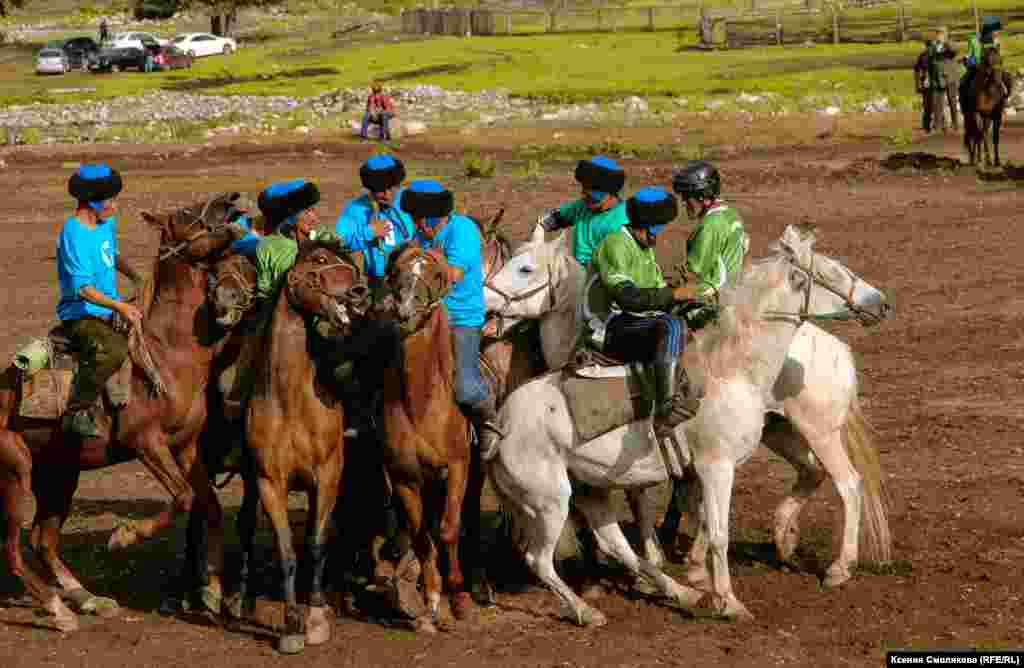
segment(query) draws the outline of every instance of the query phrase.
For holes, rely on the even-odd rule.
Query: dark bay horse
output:
[[[258,501],[268,513],[275,530],[282,573],[285,604],[285,628],[277,646],[280,652],[290,654],[301,652],[307,644],[324,644],[331,635],[322,583],[326,555],[325,542],[327,525],[336,502],[344,466],[345,413],[330,384],[324,382],[310,354],[312,335],[308,330],[312,316],[325,320],[343,336],[350,332],[354,321],[363,316],[369,303],[369,289],[357,266],[346,253],[307,243],[288,275],[260,339],[260,354],[253,359],[254,385],[246,405],[246,462],[244,467],[245,495],[239,518],[239,531],[243,549],[238,592],[229,600],[228,613],[240,618],[247,610],[247,581],[255,535]],[[306,490],[309,500],[305,556],[313,569],[307,618],[303,621],[296,597],[296,575],[298,567],[288,515],[288,493],[293,487]]]
[[[995,165],[999,167],[1001,163],[999,151],[1000,133],[1006,105],[1012,90],[1012,76],[1002,68],[1001,56],[996,49],[988,49],[973,79],[968,85],[962,109],[965,121],[964,143],[969,155],[971,165],[976,165],[982,153],[985,166]]]
[[[83,440],[65,434],[56,420],[30,420],[19,417],[20,385],[15,367],[6,368],[0,381],[0,509],[7,518],[6,554],[12,570],[63,632],[77,628],[77,618],[60,600],[65,597],[79,612],[116,613],[117,602],[89,593],[60,558],[58,548],[60,530],[68,516],[81,472],[139,458],[174,499],[159,515],[119,526],[108,541],[111,549],[124,547],[146,539],[170,525],[177,513],[204,509],[211,532],[205,564],[209,577],[204,598],[219,604],[223,549],[222,511],[197,453],[196,439],[205,420],[205,403],[201,400],[212,358],[209,317],[205,305],[208,273],[204,263],[245,232],[229,223],[238,193],[221,195],[170,214],[142,213],[144,220],[161,233],[160,247],[153,271],[143,291],[142,340],[149,356],[133,365],[133,399],[112,418],[108,412],[98,417],[103,437]],[[29,540],[59,588],[55,592],[23,560],[20,548],[20,528],[27,520],[26,504],[31,493],[38,503]],[[140,362],[150,361],[162,378],[164,389],[158,397]]]

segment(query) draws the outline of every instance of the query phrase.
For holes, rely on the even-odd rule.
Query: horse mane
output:
[[[785,279],[784,256],[780,253],[752,261],[749,270],[721,289],[719,293],[720,312],[716,323],[704,330],[705,334],[700,339],[700,347],[707,377],[725,378],[731,376],[741,369],[750,369],[755,360],[753,345],[758,331],[766,320],[765,316],[768,311],[779,308],[773,295],[781,281]]]
[[[153,261],[151,270],[145,278],[139,299],[139,308],[144,317],[148,317],[155,301],[159,269],[161,261],[158,255]]]

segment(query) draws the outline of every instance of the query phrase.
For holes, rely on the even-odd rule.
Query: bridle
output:
[[[507,261],[502,257],[501,265],[489,273],[484,283],[484,287],[499,295],[504,301],[499,310],[491,313],[498,321],[496,332],[497,338],[501,338],[505,331],[505,312],[512,304],[529,299],[547,289],[549,290],[549,310],[554,310],[557,298],[552,285],[553,265],[556,259],[552,259],[546,268],[547,274],[546,280],[542,283],[521,293],[510,294],[494,284],[493,280],[505,265]]]
[[[223,221],[215,223],[207,223],[206,218],[212,206],[223,200],[224,195],[218,195],[207,200],[203,207],[198,215],[193,215],[190,209],[179,210],[175,216],[191,215],[192,219],[187,222],[185,233],[197,225],[202,226],[199,230],[189,235],[182,241],[168,243],[162,240],[159,249],[158,261],[162,262],[172,257],[184,259],[180,253],[192,243],[206,235],[218,232],[229,225],[233,214],[239,211],[233,204],[227,203],[228,211]]]
[[[347,254],[336,254],[338,261],[315,266],[296,273],[294,267],[288,271],[286,278],[286,285],[288,300],[294,306],[299,307],[303,304],[298,300],[295,293],[300,289],[306,289],[314,294],[338,301],[342,308],[351,308],[356,315],[362,315],[368,310],[370,299],[369,289],[353,293],[353,289],[360,285],[366,287],[360,269]],[[338,269],[346,269],[352,274],[353,284],[344,295],[338,295],[328,290],[324,283],[323,274]]]
[[[410,248],[394,263],[389,271],[389,280],[393,280],[397,274],[409,274],[412,278],[410,284],[405,288],[411,295],[412,300],[417,305],[413,314],[404,320],[401,326],[404,334],[408,335],[420,329],[429,316],[447,294],[451,286],[447,276],[440,272],[436,272],[440,279],[435,286],[424,280],[424,271],[421,263],[425,262],[436,266],[440,263],[433,255],[416,248]],[[426,299],[420,299],[417,295],[417,288],[421,282],[426,286]],[[403,296],[399,294],[400,301],[405,302]],[[397,310],[399,303],[393,307]]]
[[[249,281],[238,265],[243,261],[249,261],[241,259],[236,263],[231,263],[229,259],[225,267],[217,267],[214,279],[211,283],[210,289],[215,301],[218,290],[226,280],[233,279],[241,298],[227,308],[222,317],[237,315],[237,320],[232,318],[233,323],[239,321],[250,308],[255,300],[255,283]]]
[[[809,266],[802,265],[794,256],[790,256],[790,263],[807,277],[801,310],[795,313],[776,311],[768,312],[774,316],[785,316],[798,318],[801,322],[812,321],[842,321],[851,319],[851,315],[864,324],[875,324],[881,321],[881,317],[857,305],[853,298],[860,279],[851,271],[843,266],[851,282],[849,291],[845,294],[836,288],[822,276],[815,266],[815,258],[817,254],[811,252]],[[839,297],[843,302],[845,310],[820,313],[812,313],[810,307],[812,290],[815,285]]]

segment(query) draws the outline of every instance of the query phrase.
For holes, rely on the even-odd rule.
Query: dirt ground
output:
[[[697,621],[658,601],[610,590],[593,601],[610,619],[606,627],[584,631],[556,619],[556,598],[538,587],[500,594],[499,605],[439,636],[420,636],[362,619],[338,618],[332,641],[293,660],[276,656],[271,635],[238,632],[156,614],[161,585],[175,568],[184,534],[180,528],[154,545],[109,555],[102,547],[118,515],[152,511],[166,497],[155,481],[135,462],[84,475],[64,544],[82,579],[97,593],[116,597],[125,609],[114,619],[83,618],[83,629],[68,637],[38,626],[15,581],[0,579],[0,654],[8,666],[255,666],[283,662],[322,666],[545,666],[762,665],[881,666],[888,648],[1024,648],[1020,598],[1024,589],[1024,442],[1018,427],[1024,415],[1024,299],[1020,295],[1024,238],[1018,227],[1023,199],[1013,182],[981,181],[971,169],[942,172],[881,170],[877,162],[888,154],[876,129],[844,121],[843,136],[823,136],[812,118],[802,127],[776,127],[782,146],[724,150],[718,160],[730,196],[745,216],[756,256],[791,222],[812,221],[819,225],[819,247],[889,294],[898,309],[895,318],[871,331],[852,324],[831,326],[857,353],[863,401],[887,477],[896,563],[891,569],[865,569],[840,590],[823,590],[819,580],[835,549],[839,499],[827,482],[805,510],[798,563],[782,566],[769,555],[773,507],[796,478],[789,466],[763,449],[738,472],[731,525],[734,589],[757,619],[743,624]],[[112,160],[125,175],[120,232],[123,252],[136,266],[149,267],[157,242],[137,213],[145,209],[178,207],[214,190],[238,189],[252,197],[269,181],[300,176],[317,178],[325,195],[320,215],[333,217],[358,188],[357,169],[372,147],[316,136],[297,142],[216,144],[197,148],[159,146],[25,149],[0,152],[7,195],[0,199],[0,242],[7,258],[2,267],[0,354],[6,355],[51,324],[56,297],[54,239],[70,204],[65,189],[72,161],[94,156]],[[541,209],[573,197],[572,164],[545,165],[540,177],[516,177],[500,165],[496,178],[472,181],[461,178],[461,158],[468,142],[501,156],[513,142],[539,142],[545,137],[480,131],[471,137],[454,134],[404,144],[400,152],[412,175],[446,177],[469,212],[485,214],[504,205],[512,238],[523,238]],[[666,184],[671,164],[626,161],[631,189],[650,183]],[[657,250],[667,267],[680,258],[689,223],[683,219],[668,230]],[[922,139],[906,148],[960,156],[956,137]],[[1024,136],[1011,126],[1004,140],[1004,155],[1024,154]],[[636,141],[656,136],[653,130],[622,130],[615,135]],[[609,131],[574,131],[589,144],[606,139]],[[239,502],[234,482],[223,496],[229,508]],[[717,127],[706,136],[728,137],[728,128]],[[771,137],[774,126],[765,123],[758,136]]]

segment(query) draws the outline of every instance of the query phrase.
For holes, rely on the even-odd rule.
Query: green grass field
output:
[[[619,98],[630,95],[649,97],[687,97],[693,108],[709,97],[730,100],[740,93],[775,93],[774,104],[792,108],[820,102],[852,105],[880,97],[909,102],[913,97],[910,67],[921,44],[909,42],[900,44],[757,48],[709,52],[693,50],[697,37],[692,29],[652,32],[579,33],[502,37],[410,39],[389,32],[358,33],[350,40],[332,40],[329,34],[335,24],[327,19],[319,33],[298,36],[287,20],[242,25],[259,39],[247,41],[234,56],[201,59],[192,70],[153,74],[125,73],[106,75],[76,73],[58,77],[38,77],[31,72],[35,45],[0,48],[0,104],[101,99],[165,89],[217,94],[281,95],[305,97],[340,87],[364,86],[377,77],[393,85],[428,83],[461,90],[505,89],[520,96],[536,96],[563,103]],[[1020,63],[1022,37],[1003,40],[1011,66]],[[937,0],[931,4],[959,7],[965,2]],[[69,93],[54,93],[54,89],[96,88]],[[1009,7],[1003,0],[984,4]]]

